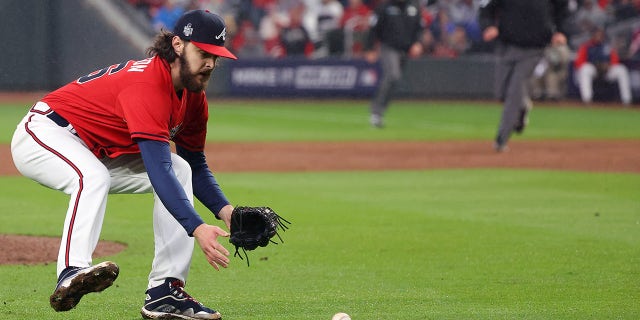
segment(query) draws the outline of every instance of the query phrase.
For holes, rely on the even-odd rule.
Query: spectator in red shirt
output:
[[[626,106],[632,102],[629,72],[627,68],[621,63],[617,52],[606,39],[606,35],[604,29],[600,28],[596,28],[592,33],[590,40],[581,45],[578,50],[574,63],[576,80],[578,84],[582,101],[585,103],[591,103],[593,96],[593,81],[599,77],[609,82],[617,82],[621,100]]]
[[[363,55],[364,44],[369,28],[369,20],[372,13],[371,9],[364,4],[362,0],[349,0],[349,5],[345,7],[345,10],[340,21],[340,26],[344,32],[346,42],[345,45],[345,50],[348,55],[359,57]]]

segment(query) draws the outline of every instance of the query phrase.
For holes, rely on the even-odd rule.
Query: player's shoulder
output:
[[[130,61],[125,70],[126,76],[119,81],[128,82],[131,84],[141,84],[156,85],[162,87],[172,82],[171,78],[170,67],[165,61],[157,57],[151,57],[139,60]]]
[[[145,74],[147,75],[153,73],[165,73],[170,74],[170,69],[169,64],[164,60],[156,56],[152,56],[154,57],[150,57],[138,60],[129,61],[126,71],[133,74]]]

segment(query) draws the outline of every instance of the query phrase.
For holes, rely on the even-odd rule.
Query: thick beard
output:
[[[189,64],[183,56],[178,57],[180,64],[180,80],[183,85],[188,91],[193,92],[200,92],[204,90],[208,83],[208,80],[201,83],[197,80],[196,76],[201,74],[199,73],[195,75],[190,73],[190,68]]]

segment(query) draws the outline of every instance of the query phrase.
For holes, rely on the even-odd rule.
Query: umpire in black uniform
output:
[[[408,56],[416,57],[422,54],[422,46],[419,39],[424,28],[424,24],[418,2],[414,0],[388,0],[378,6],[371,18],[369,35],[365,43],[365,57],[371,64],[380,59],[382,70],[382,78],[370,106],[370,122],[374,127],[383,128],[383,115],[387,109],[393,89],[401,79]]]
[[[508,141],[513,131],[520,134],[528,123],[528,113],[532,106],[527,89],[527,83],[536,65],[542,59],[544,48],[551,43],[566,43],[566,37],[560,32],[562,25],[568,14],[568,0],[481,0],[479,19],[485,41],[492,41],[497,38],[496,49],[497,62],[496,67],[496,95],[503,103],[503,111],[495,142],[496,151],[501,152],[506,150]]]

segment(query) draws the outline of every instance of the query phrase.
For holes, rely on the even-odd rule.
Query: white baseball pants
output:
[[[605,76],[605,79],[610,82],[617,82],[618,84],[620,97],[623,103],[628,105],[632,102],[632,98],[629,73],[627,68],[623,65],[619,64],[615,64],[610,66]],[[589,104],[593,98],[593,82],[597,74],[597,69],[592,63],[584,63],[575,73],[582,101]]]
[[[49,188],[62,191],[71,197],[66,215],[57,264],[58,276],[66,266],[86,267],[92,265],[92,255],[99,240],[105,212],[108,194],[127,194],[152,193],[153,189],[139,154],[125,155],[113,159],[109,158],[98,159],[75,133],[72,127],[61,127],[46,116],[51,112],[48,105],[39,101],[21,121],[14,134],[11,145],[12,156],[16,167],[25,176]],[[174,277],[186,282],[193,252],[194,240],[165,208],[158,196],[154,192],[153,221],[155,253],[149,277],[149,288],[162,284],[167,277]],[[176,154],[172,154],[173,166],[174,171],[189,198],[193,198],[190,165]]]

